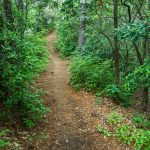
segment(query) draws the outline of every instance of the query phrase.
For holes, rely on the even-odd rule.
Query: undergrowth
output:
[[[20,118],[23,120],[32,120],[32,121],[41,117],[45,114],[47,110],[43,104],[43,102],[40,97],[40,94],[36,93],[31,87],[31,86],[38,75],[46,69],[46,65],[48,62],[48,52],[45,46],[47,44],[46,43],[42,35],[40,34],[33,35],[29,35],[22,39],[15,33],[14,33],[7,30],[1,34],[2,41],[6,41],[3,47],[2,54],[5,58],[0,60],[0,66],[4,66],[0,69],[0,74],[2,74],[0,84],[1,87],[0,94],[1,103],[3,104],[2,110],[3,114],[0,119],[4,120],[4,119],[9,117],[10,116],[16,118]],[[12,45],[11,43],[13,43],[13,47]]]
[[[112,68],[112,60],[101,60],[98,56],[94,55],[87,55],[85,56],[76,56],[71,59],[70,70],[69,68],[70,76],[70,82],[71,84],[74,88],[76,90],[84,89],[91,92],[98,93],[99,96],[104,96],[112,99],[116,102],[117,102],[126,107],[131,106],[133,102],[133,97],[130,90],[127,90],[129,89],[125,87],[125,84],[116,85],[114,82],[114,71]],[[127,84],[127,81],[124,82]]]
[[[107,117],[107,129],[106,127],[102,125],[98,125],[97,130],[105,137],[103,138],[113,137],[117,138],[120,141],[122,141],[127,144],[133,146],[135,150],[140,150],[144,149],[145,150],[149,150],[150,146],[150,131],[148,128],[147,124],[149,121],[147,117],[143,115],[139,114],[133,114],[131,120],[133,121],[130,123],[125,122],[126,118],[126,117],[130,117],[128,116],[124,116],[115,111],[114,112],[110,112]],[[113,131],[112,129],[113,126]],[[112,128],[109,128],[110,127]]]
[[[77,21],[76,23],[76,18],[73,18],[67,21],[63,21],[65,20],[61,21],[60,19],[60,21],[56,23],[57,34],[57,38],[56,41],[55,46],[61,54],[63,57],[67,57],[73,54],[76,49],[78,40],[78,31],[76,27],[77,25],[78,27]]]
[[[0,131],[0,148],[4,148],[10,145],[11,143],[11,141],[10,140],[6,140],[7,135],[12,132],[10,130],[6,128],[7,129],[2,129],[4,130]]]
[[[113,70],[111,68],[112,62],[111,60],[103,61],[97,57],[96,56],[88,55],[89,56],[81,57],[74,57],[71,62],[70,69],[70,81],[72,86],[77,90],[83,88],[89,91],[95,92],[95,91],[104,89],[107,86],[113,82],[114,78]]]

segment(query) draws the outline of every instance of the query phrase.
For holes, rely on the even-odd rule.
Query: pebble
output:
[[[69,142],[66,138],[66,143],[68,143]]]

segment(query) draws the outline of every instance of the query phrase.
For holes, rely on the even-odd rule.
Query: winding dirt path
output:
[[[58,55],[53,46],[55,38],[55,32],[53,32],[47,36],[48,46],[50,53],[50,63],[47,72],[43,74],[37,82],[37,86],[40,88],[44,88],[48,93],[43,97],[46,99],[46,105],[51,107],[52,111],[47,117],[47,122],[42,128],[43,133],[46,138],[43,144],[36,143],[36,149],[41,150],[109,150],[120,150],[120,148],[116,146],[113,147],[113,144],[109,144],[109,141],[104,140],[97,131],[96,126],[100,120],[99,118],[101,114],[97,114],[95,111],[95,107],[93,104],[93,96],[87,93],[75,92],[71,87],[68,82],[68,64],[69,62],[65,60],[61,60]]]
[[[93,143],[95,139],[91,139],[92,135],[86,131],[88,131],[88,125],[84,118],[87,117],[82,114],[82,108],[83,107],[79,108],[79,102],[84,98],[78,93],[74,92],[68,83],[68,70],[67,72],[68,66],[68,62],[60,59],[53,46],[53,43],[55,39],[55,32],[53,32],[47,36],[48,46],[50,50],[50,64],[47,71],[38,82],[38,86],[42,87],[42,88],[46,89],[47,93],[47,94],[44,98],[48,101],[45,103],[50,104],[50,105],[52,109],[52,115],[48,117],[48,121],[51,125],[46,129],[45,133],[50,134],[48,135],[49,139],[49,142],[47,146],[47,144],[41,145],[39,149],[46,150],[93,150],[91,149],[96,150],[93,145]],[[97,148],[100,149],[105,149],[103,148]]]

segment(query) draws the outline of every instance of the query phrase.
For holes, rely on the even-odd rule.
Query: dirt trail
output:
[[[98,124],[98,120],[99,114],[94,113],[94,107],[92,103],[92,95],[80,92],[75,92],[71,87],[68,82],[68,62],[60,59],[58,55],[53,46],[55,38],[55,32],[53,32],[47,36],[48,46],[50,53],[50,63],[47,71],[37,82],[38,87],[43,88],[48,92],[44,97],[46,100],[46,104],[51,106],[52,112],[47,117],[47,124],[44,126],[42,128],[44,134],[47,138],[44,143],[38,144],[36,149],[43,150],[107,150],[107,149],[111,150],[116,149],[114,150],[120,149],[109,144],[108,145],[109,141],[105,142],[105,140],[101,138],[96,129],[96,125]]]

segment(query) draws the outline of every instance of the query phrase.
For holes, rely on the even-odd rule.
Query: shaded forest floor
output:
[[[122,113],[130,114],[131,110],[127,110],[115,105],[110,101],[105,98],[101,99],[101,105],[97,106],[95,103],[95,97],[91,94],[83,91],[79,92],[75,92],[69,84],[68,77],[68,67],[69,61],[60,59],[60,58],[54,47],[55,36],[55,32],[51,32],[47,37],[47,41],[50,52],[50,57],[49,55],[50,62],[47,71],[38,78],[35,86],[39,89],[39,88],[43,88],[47,93],[42,97],[46,100],[45,103],[46,105],[51,108],[51,112],[45,117],[41,123],[37,123],[37,127],[31,130],[23,130],[17,131],[17,135],[14,139],[13,146],[16,145],[19,149],[32,150],[32,149],[39,150],[130,150],[132,148],[119,142],[113,138],[109,138],[105,139],[97,130],[97,125],[106,123],[106,117],[109,112],[115,109]]]

